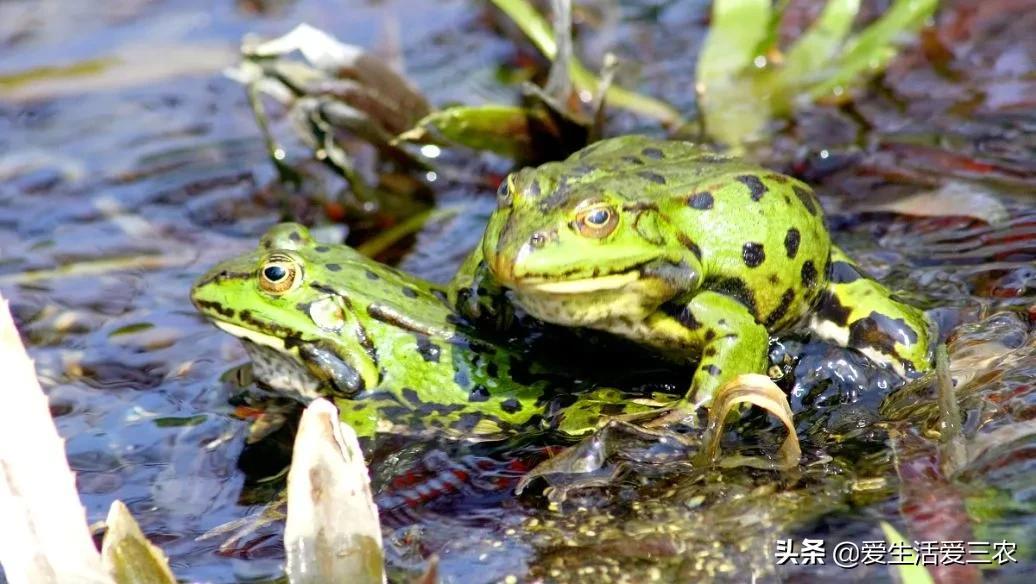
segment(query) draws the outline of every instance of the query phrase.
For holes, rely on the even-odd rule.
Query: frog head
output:
[[[337,393],[349,396],[378,383],[379,373],[369,343],[363,334],[363,304],[353,302],[340,289],[342,283],[365,281],[363,264],[370,261],[345,246],[320,246],[303,226],[289,223],[275,226],[262,239],[256,251],[222,262],[203,275],[192,288],[191,299],[197,309],[222,329],[241,339],[252,359],[256,377],[270,385],[308,400],[319,395],[318,388],[329,387]]]
[[[587,320],[622,316],[637,319],[679,294],[694,288],[701,272],[697,257],[677,239],[679,234],[671,228],[658,202],[666,199],[657,195],[640,197],[649,189],[665,188],[644,175],[644,166],[616,156],[600,154],[513,172],[498,190],[497,207],[489,220],[482,250],[488,266],[499,283],[515,291],[537,317],[537,306],[565,304],[564,312],[580,312],[566,316],[552,310],[549,320],[576,325],[588,325]]]

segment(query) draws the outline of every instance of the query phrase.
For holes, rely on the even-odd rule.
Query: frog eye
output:
[[[503,181],[502,181],[497,191],[497,200],[498,208],[504,208],[510,206],[512,202],[512,193],[510,175]]]
[[[272,254],[261,264],[259,272],[259,285],[262,290],[270,294],[277,295],[283,294],[294,288],[302,280],[302,272],[301,267],[296,260],[286,255],[278,254]]]
[[[598,238],[603,238],[610,234],[616,228],[618,221],[618,216],[612,208],[607,206],[593,206],[582,211],[576,216],[575,226],[579,233],[584,236]]]
[[[599,227],[604,225],[610,220],[611,214],[610,210],[606,209],[595,209],[584,218],[585,222],[596,227]]]

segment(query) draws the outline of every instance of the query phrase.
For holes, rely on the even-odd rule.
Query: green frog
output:
[[[650,347],[678,361],[698,364],[683,403],[687,410],[709,405],[717,389],[741,373],[766,373],[769,336],[803,323],[822,338],[856,349],[907,378],[931,368],[933,328],[921,310],[898,301],[830,241],[821,206],[810,187],[797,179],[686,142],[657,140],[641,136],[626,136],[599,141],[563,160],[511,173],[497,192],[497,204],[480,243],[452,282],[451,295],[461,314],[478,321],[503,322],[510,301],[537,319],[557,324],[606,331]]]
[[[443,288],[375,261],[347,246],[317,243],[304,226],[288,223],[274,226],[262,238],[256,251],[217,264],[194,284],[190,297],[198,310],[220,328],[240,339],[251,357],[254,376],[269,387],[305,402],[321,396],[334,398],[344,419],[363,437],[380,432],[490,440],[537,428],[556,428],[574,436],[593,430],[600,412],[627,413],[649,409],[650,405],[625,404],[617,390],[603,388],[575,397],[546,368],[519,358],[512,352],[464,327],[453,311]]]

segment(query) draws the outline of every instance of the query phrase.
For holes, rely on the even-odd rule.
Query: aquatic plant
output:
[[[882,71],[896,54],[903,39],[910,39],[938,7],[938,0],[896,0],[880,18],[860,32],[849,36],[860,7],[860,0],[830,0],[810,27],[785,51],[778,46],[776,30],[789,2],[783,1],[774,6],[772,0],[717,0],[713,3],[711,26],[698,60],[696,86],[705,133],[713,140],[738,149],[743,144],[767,138],[766,129],[772,119],[788,115],[799,104],[846,96],[849,91]]]

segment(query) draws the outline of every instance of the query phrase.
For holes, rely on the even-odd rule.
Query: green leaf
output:
[[[557,56],[557,47],[552,28],[527,0],[490,0],[502,11],[509,16],[544,56],[553,61]],[[683,123],[680,113],[667,103],[611,84],[605,92],[606,100],[612,105],[656,119],[669,126],[676,127]],[[592,93],[600,87],[600,79],[592,73],[576,59],[572,58],[569,65],[572,84],[579,90]]]
[[[762,53],[761,44],[767,39],[771,15],[771,0],[717,0],[713,3],[711,26],[709,33],[699,57],[697,77],[700,86],[704,84],[704,90],[708,91],[709,87],[723,82],[752,64],[755,58]]]
[[[134,323],[120,327],[109,333],[109,337],[113,337],[130,334],[147,330],[154,327],[155,325],[151,323]]]
[[[447,218],[461,211],[455,207],[429,209],[418,213],[389,228],[383,230],[357,247],[357,251],[369,257],[375,257],[404,238],[421,230],[428,222]]]
[[[897,0],[881,18],[848,41],[841,56],[829,70],[825,80],[810,91],[812,97],[821,97],[839,89],[858,83],[864,78],[864,74],[874,74],[880,72],[897,52],[893,45],[899,40],[917,31],[934,12],[938,6],[938,0]]]
[[[713,4],[712,25],[699,58],[697,74],[697,88],[705,130],[711,139],[729,145],[736,151],[748,143],[766,138],[765,129],[773,117],[787,115],[799,98],[817,99],[842,92],[882,70],[896,53],[895,43],[903,37],[913,35],[938,6],[938,0],[896,0],[883,16],[860,33],[847,39],[859,10],[859,0],[829,0],[818,18],[779,61],[762,59],[775,48],[777,40],[776,28],[788,3],[781,1],[773,8],[769,0],[716,0]]]
[[[547,58],[553,60],[556,56],[557,49],[552,28],[540,15],[532,5],[524,0],[492,0],[493,4],[510,17],[522,31]]]
[[[849,33],[859,10],[859,0],[830,0],[819,17],[785,54],[780,75],[781,85],[785,93],[802,91],[805,85],[817,79],[819,73],[837,54]]]
[[[154,422],[157,427],[182,427],[195,426],[204,422],[208,417],[204,414],[198,414],[198,415],[187,417],[163,417],[155,418]]]
[[[484,105],[480,106],[457,106],[434,112],[424,117],[411,129],[399,135],[397,140],[429,144],[466,146],[478,150],[487,150],[509,157],[521,159],[531,158],[535,153],[533,149],[535,137],[556,134],[556,129],[546,115],[522,107],[501,105]]]
[[[65,66],[46,66],[10,73],[0,74],[0,91],[16,89],[24,85],[38,82],[60,80],[66,81],[76,78],[96,75],[104,72],[118,64],[118,60],[111,58],[91,59]]]
[[[762,46],[769,37],[772,10],[770,0],[715,0],[712,11],[712,24],[699,58],[697,68],[697,89],[706,132],[714,139],[735,148],[759,135],[772,116],[769,101],[756,88],[760,70],[754,68],[754,60],[762,53]]]
[[[888,522],[882,521],[880,525],[885,535],[886,540],[891,544],[905,545],[909,552],[903,555],[903,564],[890,565],[889,568],[896,571],[902,584],[934,584],[932,577],[923,565],[915,564],[916,554],[908,541]]]

